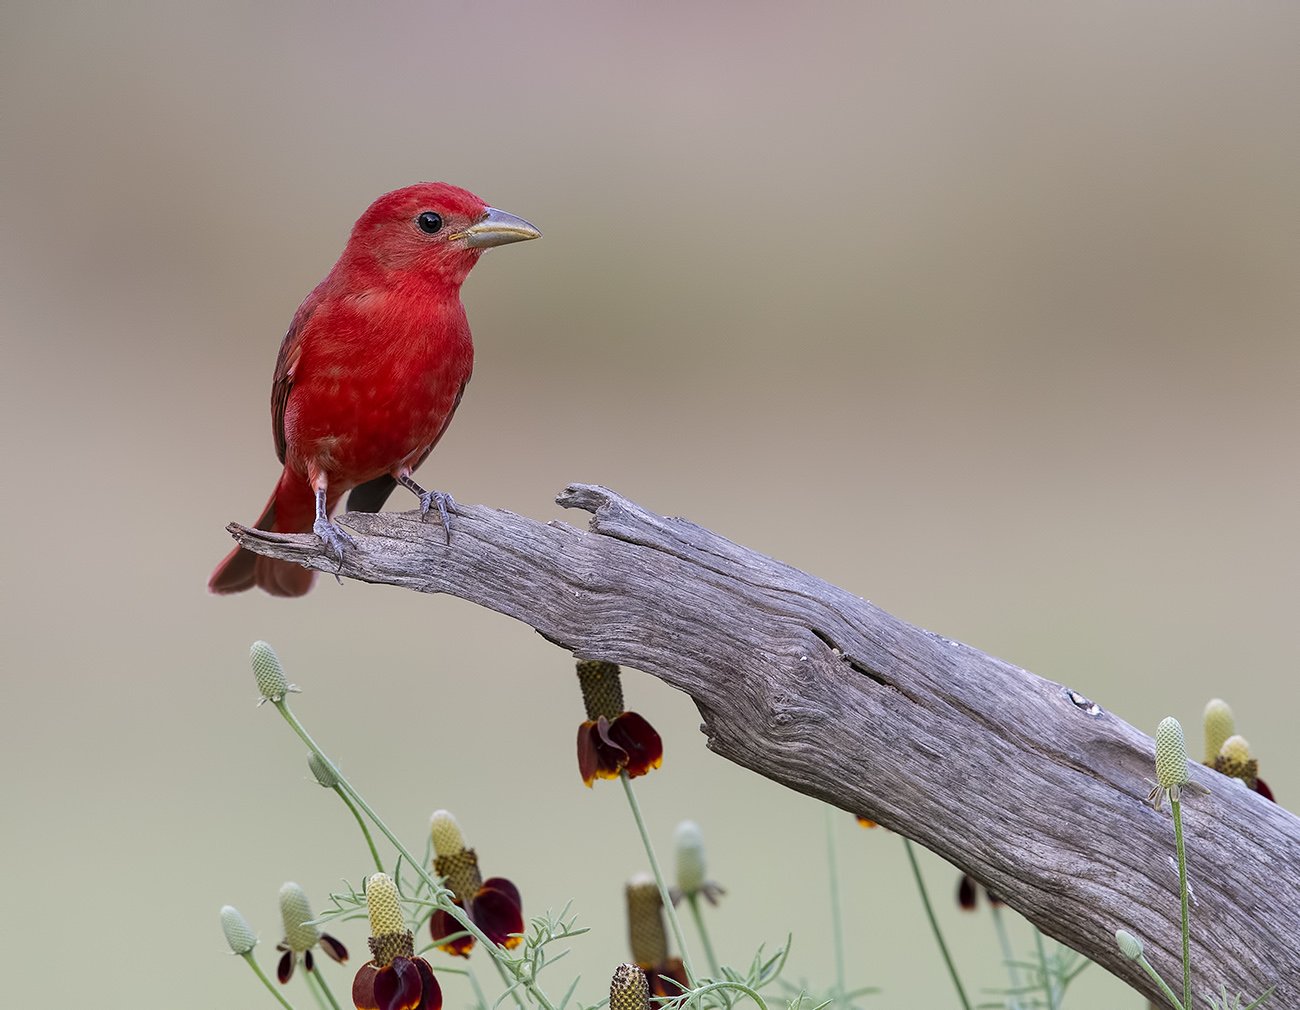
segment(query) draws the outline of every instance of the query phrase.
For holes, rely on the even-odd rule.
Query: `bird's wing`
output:
[[[286,409],[293,386],[294,374],[301,355],[304,329],[320,300],[321,290],[318,286],[299,307],[281,344],[278,355],[272,384],[271,399],[274,444],[279,462],[285,463],[287,445],[285,427]]]

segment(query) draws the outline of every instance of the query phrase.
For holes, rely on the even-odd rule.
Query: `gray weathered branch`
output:
[[[572,485],[558,503],[591,512],[590,532],[479,506],[458,506],[450,548],[438,523],[423,523],[416,513],[349,514],[342,521],[360,536],[341,567],[343,577],[454,595],[519,619],[576,655],[629,664],[689,694],[700,710],[710,749],[761,775],[912,837],[979,880],[1047,933],[1095,960],[1153,998],[1160,998],[1146,976],[1115,948],[1114,929],[1123,927],[1144,940],[1149,958],[1177,989],[1181,950],[1170,816],[1143,803],[1153,771],[1152,739],[1061,686],[964,645],[905,623],[854,595],[733,543],[686,520],[658,516],[598,485]],[[1271,1007],[1300,1007],[1300,820],[1233,781],[1195,764],[1191,777],[1212,791],[1183,802],[1194,891],[1193,958],[1197,993],[1278,986]],[[332,572],[339,568],[315,536],[274,534],[231,525],[236,540],[250,550]]]

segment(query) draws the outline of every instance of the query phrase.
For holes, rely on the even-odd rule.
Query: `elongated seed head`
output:
[[[1212,765],[1223,744],[1236,731],[1232,710],[1224,700],[1216,698],[1207,703],[1203,716],[1203,723],[1205,750],[1204,763]]]
[[[678,824],[674,836],[674,843],[676,859],[676,885],[683,894],[689,896],[698,893],[703,887],[706,881],[706,859],[701,829],[695,822],[687,820]]]
[[[621,684],[621,672],[618,664],[602,661],[580,661],[575,665],[580,684],[588,719],[594,721],[603,716],[611,722],[624,711],[624,702]]]
[[[377,937],[405,932],[405,925],[401,910],[397,888],[392,878],[384,873],[376,873],[367,880],[366,892],[372,936]]]
[[[620,964],[615,970],[611,980],[609,1010],[649,1010],[649,986],[645,971],[635,964]]]
[[[1188,757],[1183,730],[1178,720],[1172,717],[1167,717],[1160,722],[1156,735],[1156,777],[1161,788],[1169,789],[1187,784],[1190,780],[1188,770]]]
[[[1252,757],[1248,741],[1240,735],[1233,735],[1224,741],[1213,763],[1216,770],[1226,775],[1240,779],[1253,789],[1258,779],[1258,761]]]
[[[245,918],[237,909],[230,905],[222,906],[220,914],[224,935],[233,953],[241,955],[248,954],[258,942],[258,938]]]
[[[448,856],[453,855],[465,849],[464,839],[459,823],[449,811],[440,809],[434,812],[430,819],[430,830],[435,853],[440,856]]]
[[[290,686],[277,655],[270,645],[260,640],[253,643],[250,649],[250,657],[256,683],[261,697],[274,703],[280,702],[290,690]]]
[[[302,888],[295,882],[287,882],[280,887],[279,902],[285,933],[284,943],[293,951],[301,952],[308,950],[320,941],[320,931],[316,926],[304,924],[315,918],[308,899]]]
[[[626,893],[630,948],[635,962],[647,969],[666,963],[668,952],[661,897],[655,880],[649,876],[641,875],[626,884]]]

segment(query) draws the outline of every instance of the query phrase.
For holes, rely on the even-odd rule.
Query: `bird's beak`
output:
[[[456,234],[449,236],[449,240],[463,239],[466,246],[470,248],[487,248],[541,237],[541,232],[531,224],[523,219],[497,209],[489,207],[482,218]]]

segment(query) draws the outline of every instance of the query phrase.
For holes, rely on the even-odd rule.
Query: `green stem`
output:
[[[474,973],[467,965],[465,969],[465,974],[474,992],[479,1010],[489,1010],[489,1006],[487,1002],[486,997]]]
[[[824,805],[824,827],[826,842],[829,884],[836,985],[835,990],[835,998],[837,1002],[841,1000],[846,989],[844,943],[837,860],[833,826],[833,811],[829,805]]]
[[[421,863],[417,861],[385,823],[343,775],[301,724],[283,699],[273,702],[282,716],[307,747],[325,763],[337,780],[338,786],[369,818],[429,888],[439,907],[447,912],[486,949],[499,964],[507,957],[467,915],[460,907],[446,898],[447,891],[441,888]],[[544,1010],[557,1010],[533,979],[525,978],[523,972],[511,960],[504,965],[532,994]],[[516,989],[510,989],[517,1004],[522,1010],[523,1002]]]
[[[971,1005],[961,982],[937,921],[922,878],[912,843],[904,836],[903,841],[926,914],[933,933],[950,976],[964,1010],[971,1010]]]
[[[254,973],[285,1010],[294,1010],[293,1006],[288,1002],[280,991],[268,978],[254,958],[251,951],[241,954]]]
[[[340,1010],[339,1005],[325,981],[320,972],[315,970],[306,973],[309,981],[313,983],[319,992],[323,994],[326,1000],[334,1010]]]
[[[709,964],[711,976],[718,979],[721,974],[716,956],[701,912],[698,892],[686,896]]]
[[[1035,927],[1034,932],[1036,948],[1039,961],[1041,979],[1048,1006],[1052,1010],[1059,1010],[1059,998],[1055,983],[1048,968],[1042,932]]]
[[[658,887],[662,903],[682,959],[689,985],[694,986],[696,977],[679,920],[647,830],[641,811],[629,778],[626,772],[620,772],[620,778],[631,810],[639,832]]]
[[[1156,983],[1176,1010],[1185,1010],[1184,1004],[1181,1002],[1159,974],[1149,962],[1145,956],[1141,956],[1138,960],[1139,964]]]
[[[1183,976],[1183,1003],[1185,1007],[1191,1005],[1191,978],[1189,918],[1189,896],[1185,850],[1180,801],[1176,794],[1171,790],[1171,803],[1175,834],[1179,874],[1181,905],[1182,958]]]
[[[369,848],[377,872],[385,872],[385,868],[379,855],[372,836],[361,813],[337,784],[333,789],[355,818]]]
[[[742,983],[731,981],[720,981],[707,984],[693,991],[692,996],[697,999],[710,992],[714,991],[732,989],[739,991],[752,999],[761,1010],[767,1010],[767,1005],[757,991]]]
[[[1000,905],[991,903],[991,913],[1007,970],[1011,988],[1018,992],[1021,988],[1020,974],[1015,962],[1015,956],[1011,946],[1005,923],[1002,916]],[[1013,1010],[1018,1010],[1020,1000],[1016,998],[1011,1001]]]

